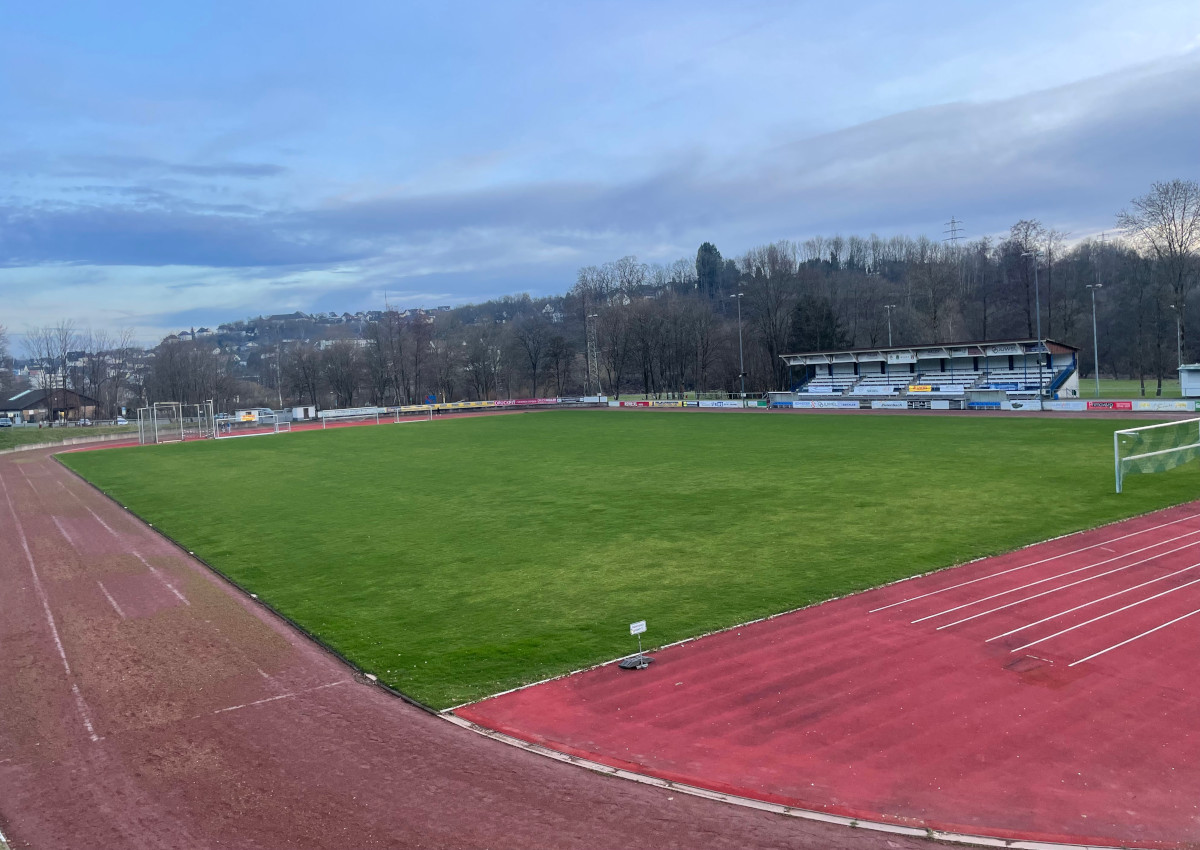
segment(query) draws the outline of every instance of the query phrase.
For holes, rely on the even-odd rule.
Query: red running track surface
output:
[[[242,850],[400,848],[697,848],[920,849],[920,840],[779,817],[594,774],[491,741],[419,710],[354,676],[349,669],[48,458],[52,449],[0,455],[0,827],[15,850],[238,848]]]
[[[476,724],[594,761],[691,785],[791,806],[886,822],[1001,837],[1128,846],[1195,846],[1200,832],[1200,504],[1189,504],[856,595],[661,650],[647,671],[624,671],[610,665],[459,708],[455,713]]]

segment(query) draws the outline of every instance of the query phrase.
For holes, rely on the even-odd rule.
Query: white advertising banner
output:
[[[703,400],[699,402],[699,407],[704,408],[738,408],[742,406],[741,402],[737,400]]]
[[[1087,410],[1087,402],[1083,400],[1048,400],[1042,403],[1045,410],[1056,411],[1082,412]]]
[[[860,409],[859,402],[848,400],[819,400],[815,402],[815,407],[823,409]]]
[[[907,409],[907,403],[902,400],[873,400],[870,405],[874,409]]]
[[[937,410],[950,410],[950,404],[949,400],[944,400],[934,399],[930,401],[930,409]]]
[[[1186,400],[1135,400],[1133,406],[1133,410],[1146,411],[1192,411],[1194,403]]]

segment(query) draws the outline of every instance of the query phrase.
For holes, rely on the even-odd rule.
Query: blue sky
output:
[[[952,213],[966,222],[968,236],[999,233],[1019,218],[1036,217],[1077,237],[1112,228],[1113,214],[1157,179],[1200,178],[1200,4],[1187,2],[823,3],[710,4],[694,2],[359,4],[277,3],[114,3],[5,4],[0,49],[0,321],[13,332],[66,318],[108,328],[133,327],[146,343],[169,330],[280,311],[375,308],[387,299],[402,306],[454,304],[516,292],[557,293],[569,288],[579,267],[633,253],[646,262],[671,262],[708,239],[731,257],[763,242],[837,233],[939,235]]]

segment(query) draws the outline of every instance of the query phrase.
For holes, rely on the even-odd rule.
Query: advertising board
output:
[[[698,407],[705,408],[738,408],[742,406],[741,402],[737,400],[701,400]]]
[[[872,400],[871,405],[872,409],[898,409],[902,410],[907,409],[907,403],[902,400]]]
[[[1043,403],[1043,409],[1054,411],[1069,411],[1078,412],[1087,410],[1087,402],[1082,400],[1048,400]]]
[[[860,405],[858,401],[844,400],[819,400],[815,402],[815,408],[826,409],[859,409]]]
[[[1131,411],[1133,408],[1133,401],[1118,401],[1096,400],[1087,402],[1087,410],[1092,411]]]
[[[1186,400],[1167,400],[1157,399],[1155,400],[1135,400],[1133,409],[1141,411],[1190,411],[1194,409],[1194,403]]]

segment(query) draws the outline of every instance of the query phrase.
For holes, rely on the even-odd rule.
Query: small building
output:
[[[75,422],[81,419],[94,419],[97,414],[98,402],[94,399],[67,389],[30,389],[22,392],[0,403],[0,415],[8,418],[17,424],[68,422]]]
[[[1183,364],[1178,367],[1181,395],[1186,398],[1196,398],[1200,397],[1200,364]]]

